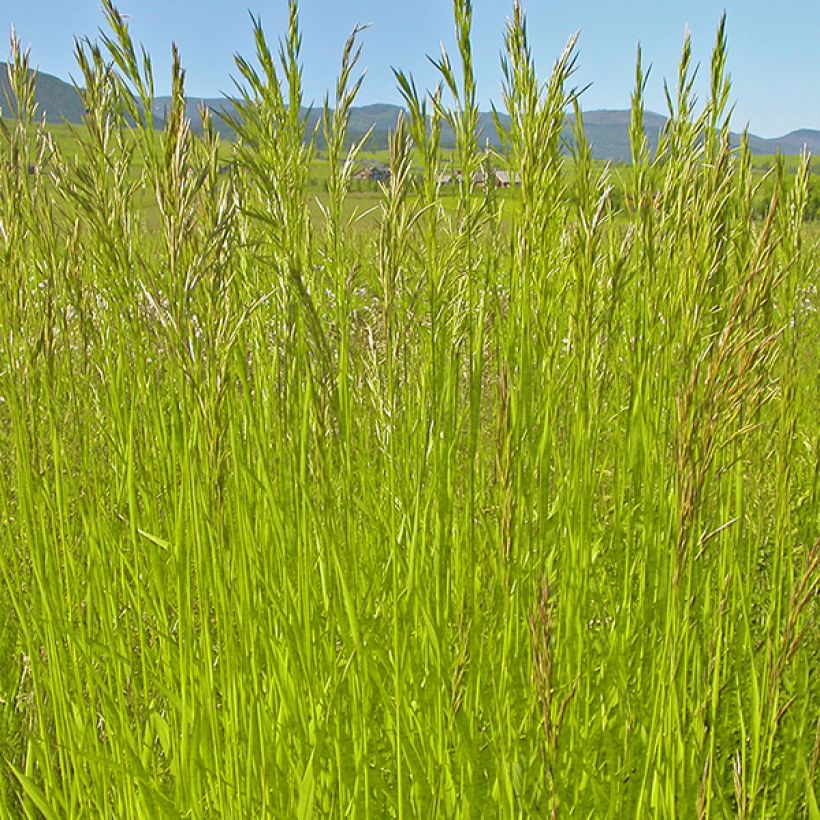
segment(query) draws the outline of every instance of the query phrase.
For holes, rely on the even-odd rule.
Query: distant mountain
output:
[[[67,123],[78,124],[82,122],[85,112],[85,107],[77,91],[73,85],[47,73],[37,72],[35,79],[36,120],[45,116],[46,123],[53,124]],[[11,92],[6,63],[0,62],[0,116],[13,118],[16,114],[11,105]],[[156,124],[162,126],[162,120]]]
[[[749,141],[752,152],[758,154],[775,154],[778,150],[785,154],[800,154],[805,145],[814,156],[820,153],[820,130],[810,129],[799,129],[777,138],[762,138],[750,134]]]
[[[234,106],[228,98],[202,98],[188,97],[186,101],[186,117],[191,121],[193,130],[197,132],[201,132],[201,119],[200,110],[202,106],[210,110],[215,128],[223,137],[228,138],[232,136],[231,129],[219,118],[221,113],[233,112]],[[152,112],[154,117],[163,120],[167,119],[167,115],[171,102],[171,96],[155,97]]]
[[[592,110],[583,112],[584,129],[595,159],[629,162],[631,156],[629,137],[630,110]],[[352,140],[360,139],[373,127],[372,142],[374,147],[386,147],[389,132],[395,127],[399,115],[403,110],[399,105],[377,104],[352,108],[349,126],[349,135]],[[780,137],[768,139],[752,135],[748,138],[753,154],[775,154],[778,150],[785,154],[796,154],[801,152],[805,144],[814,155],[820,153],[820,130],[802,129]],[[219,114],[233,109],[233,103],[227,98],[189,100],[187,113],[197,127],[199,120],[199,106],[204,103],[215,115],[216,127],[224,137],[231,137],[230,129],[219,119]],[[486,141],[497,148],[500,144],[492,112],[480,112],[478,124],[479,137],[482,144]],[[667,118],[654,112],[645,112],[644,125],[651,149],[655,148]],[[308,130],[312,131],[321,121],[321,109],[303,110],[306,117]],[[154,114],[163,117],[171,98],[157,98]],[[442,141],[445,146],[454,145],[454,135],[446,124],[442,130]],[[569,114],[563,135],[567,143],[571,143],[571,133],[575,117]],[[502,127],[508,127],[511,119],[501,112],[498,117]],[[740,134],[732,134],[732,145],[739,145]]]
[[[629,130],[631,119],[631,112],[627,110],[594,110],[583,113],[584,132],[592,148],[593,156],[597,159],[625,162],[631,161],[631,152]],[[651,150],[655,149],[661,131],[666,122],[666,118],[653,112],[644,112],[644,128]],[[567,125],[564,130],[564,136],[568,143],[572,141],[571,132],[575,120],[574,115],[569,115]]]
[[[402,109],[397,106],[389,104],[374,104],[352,108],[348,130],[350,138],[354,140],[362,138],[373,127],[374,142],[387,145],[387,134],[395,128],[398,116]],[[230,98],[199,98],[189,97],[186,102],[186,114],[191,121],[195,131],[200,127],[200,109],[203,105],[212,112],[215,128],[223,137],[232,137],[231,130],[219,115],[226,113],[235,113],[234,104]],[[319,106],[309,109],[305,108],[301,111],[307,122],[307,128],[310,133],[321,124],[322,110]],[[165,118],[171,102],[171,96],[156,97],[153,109],[154,115]]]
[[[75,88],[71,84],[49,74],[38,73],[35,80],[35,100],[39,116],[45,115],[47,122],[56,124],[64,121],[80,123],[84,114],[84,106]],[[15,116],[16,112],[12,112],[9,102],[11,97],[8,79],[7,64],[0,62],[0,113],[5,117]]]
[[[630,158],[629,134],[630,111],[621,110],[592,110],[583,113],[585,131],[595,158],[627,162]],[[35,83],[35,98],[40,116],[44,114],[48,123],[81,122],[84,112],[83,105],[74,86],[49,74],[38,73]],[[352,108],[348,132],[351,139],[359,139],[373,128],[372,146],[385,147],[389,133],[395,126],[401,107],[389,104],[376,104]],[[750,135],[749,140],[751,151],[756,154],[775,154],[778,150],[785,154],[797,154],[806,145],[813,154],[820,154],[820,130],[800,129],[780,137],[768,139]],[[187,102],[186,112],[196,130],[200,123],[199,108],[202,103],[213,112],[216,129],[225,137],[231,137],[231,130],[218,115],[233,110],[233,102],[228,98],[191,98]],[[482,112],[479,118],[479,136],[482,143],[486,140],[493,146],[500,145],[492,113]],[[666,117],[648,111],[643,122],[651,148],[655,147]],[[5,63],[0,62],[0,113],[4,116],[14,116],[7,102],[9,90]],[[164,120],[171,97],[157,97],[152,111],[158,120]],[[321,122],[321,108],[304,111],[309,131],[313,130]],[[441,133],[444,145],[452,145],[454,140],[451,130],[445,127]],[[569,115],[563,137],[570,142],[573,118]],[[499,114],[502,126],[509,125],[509,117]],[[740,136],[732,134],[733,143],[738,144]]]

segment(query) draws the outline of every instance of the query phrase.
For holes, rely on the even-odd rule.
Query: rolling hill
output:
[[[630,157],[628,129],[630,113],[624,110],[595,110],[584,112],[584,126],[596,159],[628,161]],[[70,122],[81,123],[84,111],[82,101],[73,85],[49,74],[38,73],[35,83],[35,98],[39,113],[50,123]],[[373,104],[352,108],[349,130],[351,139],[359,139],[373,128],[372,147],[385,147],[389,130],[394,127],[401,108],[390,104]],[[773,154],[779,151],[785,154],[798,154],[805,144],[812,153],[820,154],[820,130],[800,129],[776,138],[765,138],[749,135],[751,151],[756,154]],[[196,128],[199,121],[199,108],[202,103],[214,112],[218,130],[226,137],[230,137],[231,131],[218,115],[234,108],[231,99],[224,97],[209,98],[189,98],[186,111]],[[644,123],[650,145],[654,148],[666,117],[647,111]],[[499,140],[491,113],[483,112],[479,119],[480,138],[498,146]],[[0,115],[8,117],[14,114],[8,100],[9,90],[5,64],[0,62]],[[321,122],[321,111],[315,108],[304,112],[310,132]],[[157,97],[153,109],[155,116],[163,119],[171,97]],[[453,143],[453,133],[444,127],[442,138],[445,145]],[[572,118],[570,114],[565,131],[565,138],[569,141]],[[509,121],[506,115],[500,114],[501,125],[507,125]],[[733,136],[734,145],[739,142],[739,134]]]
[[[76,90],[73,85],[49,74],[38,72],[35,81],[35,102],[40,116],[44,115],[48,123],[60,123],[66,121],[73,123],[81,123],[84,113],[84,106]],[[0,61],[0,113],[5,117],[15,116],[10,99],[10,89],[6,64]]]

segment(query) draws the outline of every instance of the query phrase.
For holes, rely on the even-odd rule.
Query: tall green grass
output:
[[[660,149],[651,157],[641,125],[646,74],[638,57],[632,128],[633,163],[624,176],[592,163],[579,116],[569,174],[560,139],[565,110],[578,103],[573,39],[545,81],[537,74],[518,2],[506,33],[504,104],[512,120],[496,163],[520,176],[521,186],[505,197],[470,183],[486,159],[478,143],[468,0],[455,0],[458,59],[438,58],[441,87],[428,96],[397,72],[408,113],[391,138],[391,181],[381,190],[374,229],[359,231],[348,204],[357,151],[348,148],[347,121],[357,90],[358,31],[344,46],[338,83],[322,121],[330,175],[320,214],[307,194],[314,143],[301,118],[301,42],[296,4],[278,54],[254,20],[255,61],[238,58],[239,95],[230,175],[218,173],[225,150],[207,120],[200,140],[184,117],[184,72],[174,54],[173,101],[164,130],[151,121],[151,59],[134,46],[124,19],[107,1],[101,41],[76,46],[88,119],[68,157],[37,122],[27,58],[14,41],[9,69],[20,118],[3,128],[0,174],[0,808],[9,817],[632,817],[818,817],[818,585],[820,581],[817,258],[802,229],[809,159],[792,179],[777,166],[765,219],[756,219],[749,151],[729,149],[725,27],[716,36],[709,99],[697,106],[687,39]],[[438,186],[442,123],[453,126],[463,179],[453,207]],[[158,221],[147,225],[135,204],[150,195]]]

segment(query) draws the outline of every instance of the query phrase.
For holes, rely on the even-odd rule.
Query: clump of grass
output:
[[[171,107],[162,129],[152,118],[154,70],[110,1],[101,41],[76,44],[86,118],[65,152],[38,123],[27,56],[13,40],[9,72],[18,118],[0,133],[0,523],[4,546],[0,559],[0,805],[7,816],[560,816],[815,816],[817,812],[817,518],[816,256],[802,223],[809,196],[809,157],[792,179],[777,165],[764,220],[759,220],[748,145],[729,146],[725,24],[715,38],[709,99],[697,108],[688,38],[659,148],[652,156],[642,128],[646,77],[638,56],[631,131],[633,165],[619,173],[593,164],[572,79],[577,59],[573,37],[544,81],[535,68],[521,5],[515,2],[505,38],[504,103],[511,121],[491,162],[519,183],[506,196],[473,183],[490,162],[479,147],[469,0],[454,2],[458,59],[436,58],[442,84],[424,96],[408,74],[395,73],[409,110],[390,138],[390,175],[366,224],[350,207],[353,167],[363,145],[348,145],[348,119],[358,91],[359,28],[343,45],[338,84],[321,120],[329,183],[317,209],[309,189],[315,144],[303,114],[297,4],[278,52],[254,19],[255,61],[239,58],[233,144],[222,146],[205,111],[199,137],[184,116],[185,75],[174,50]],[[462,174],[453,198],[439,186],[440,171],[454,165]],[[562,150],[563,117],[575,107],[572,152]],[[440,147],[444,123],[457,135],[452,157]]]

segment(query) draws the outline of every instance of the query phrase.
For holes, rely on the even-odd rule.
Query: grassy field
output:
[[[0,815],[11,817],[794,817],[817,818],[820,696],[818,608],[820,561],[817,224],[804,222],[811,175],[807,160],[787,171],[775,161],[762,214],[753,157],[729,146],[723,29],[714,46],[711,99],[693,111],[689,45],[684,45],[673,118],[654,158],[641,131],[643,75],[638,65],[629,169],[594,164],[580,130],[572,158],[561,152],[563,115],[574,106],[572,42],[545,83],[536,78],[518,6],[506,35],[505,103],[513,122],[501,160],[523,183],[510,191],[438,188],[441,165],[455,161],[468,181],[485,160],[476,139],[469,3],[458,0],[459,60],[438,66],[454,103],[441,111],[398,74],[410,114],[391,139],[391,181],[378,191],[352,193],[357,157],[346,138],[347,114],[356,93],[356,46],[346,49],[319,161],[300,123],[299,36],[295,3],[279,59],[256,29],[256,64],[237,62],[247,88],[232,145],[193,136],[183,118],[183,78],[177,64],[168,127],[157,133],[139,114],[150,109],[151,83],[122,18],[106,5],[109,37],[78,54],[89,115],[73,135],[41,129],[28,108],[0,134]],[[14,50],[12,80],[19,100],[32,96],[25,57]],[[459,137],[454,155],[437,145],[442,115]]]

